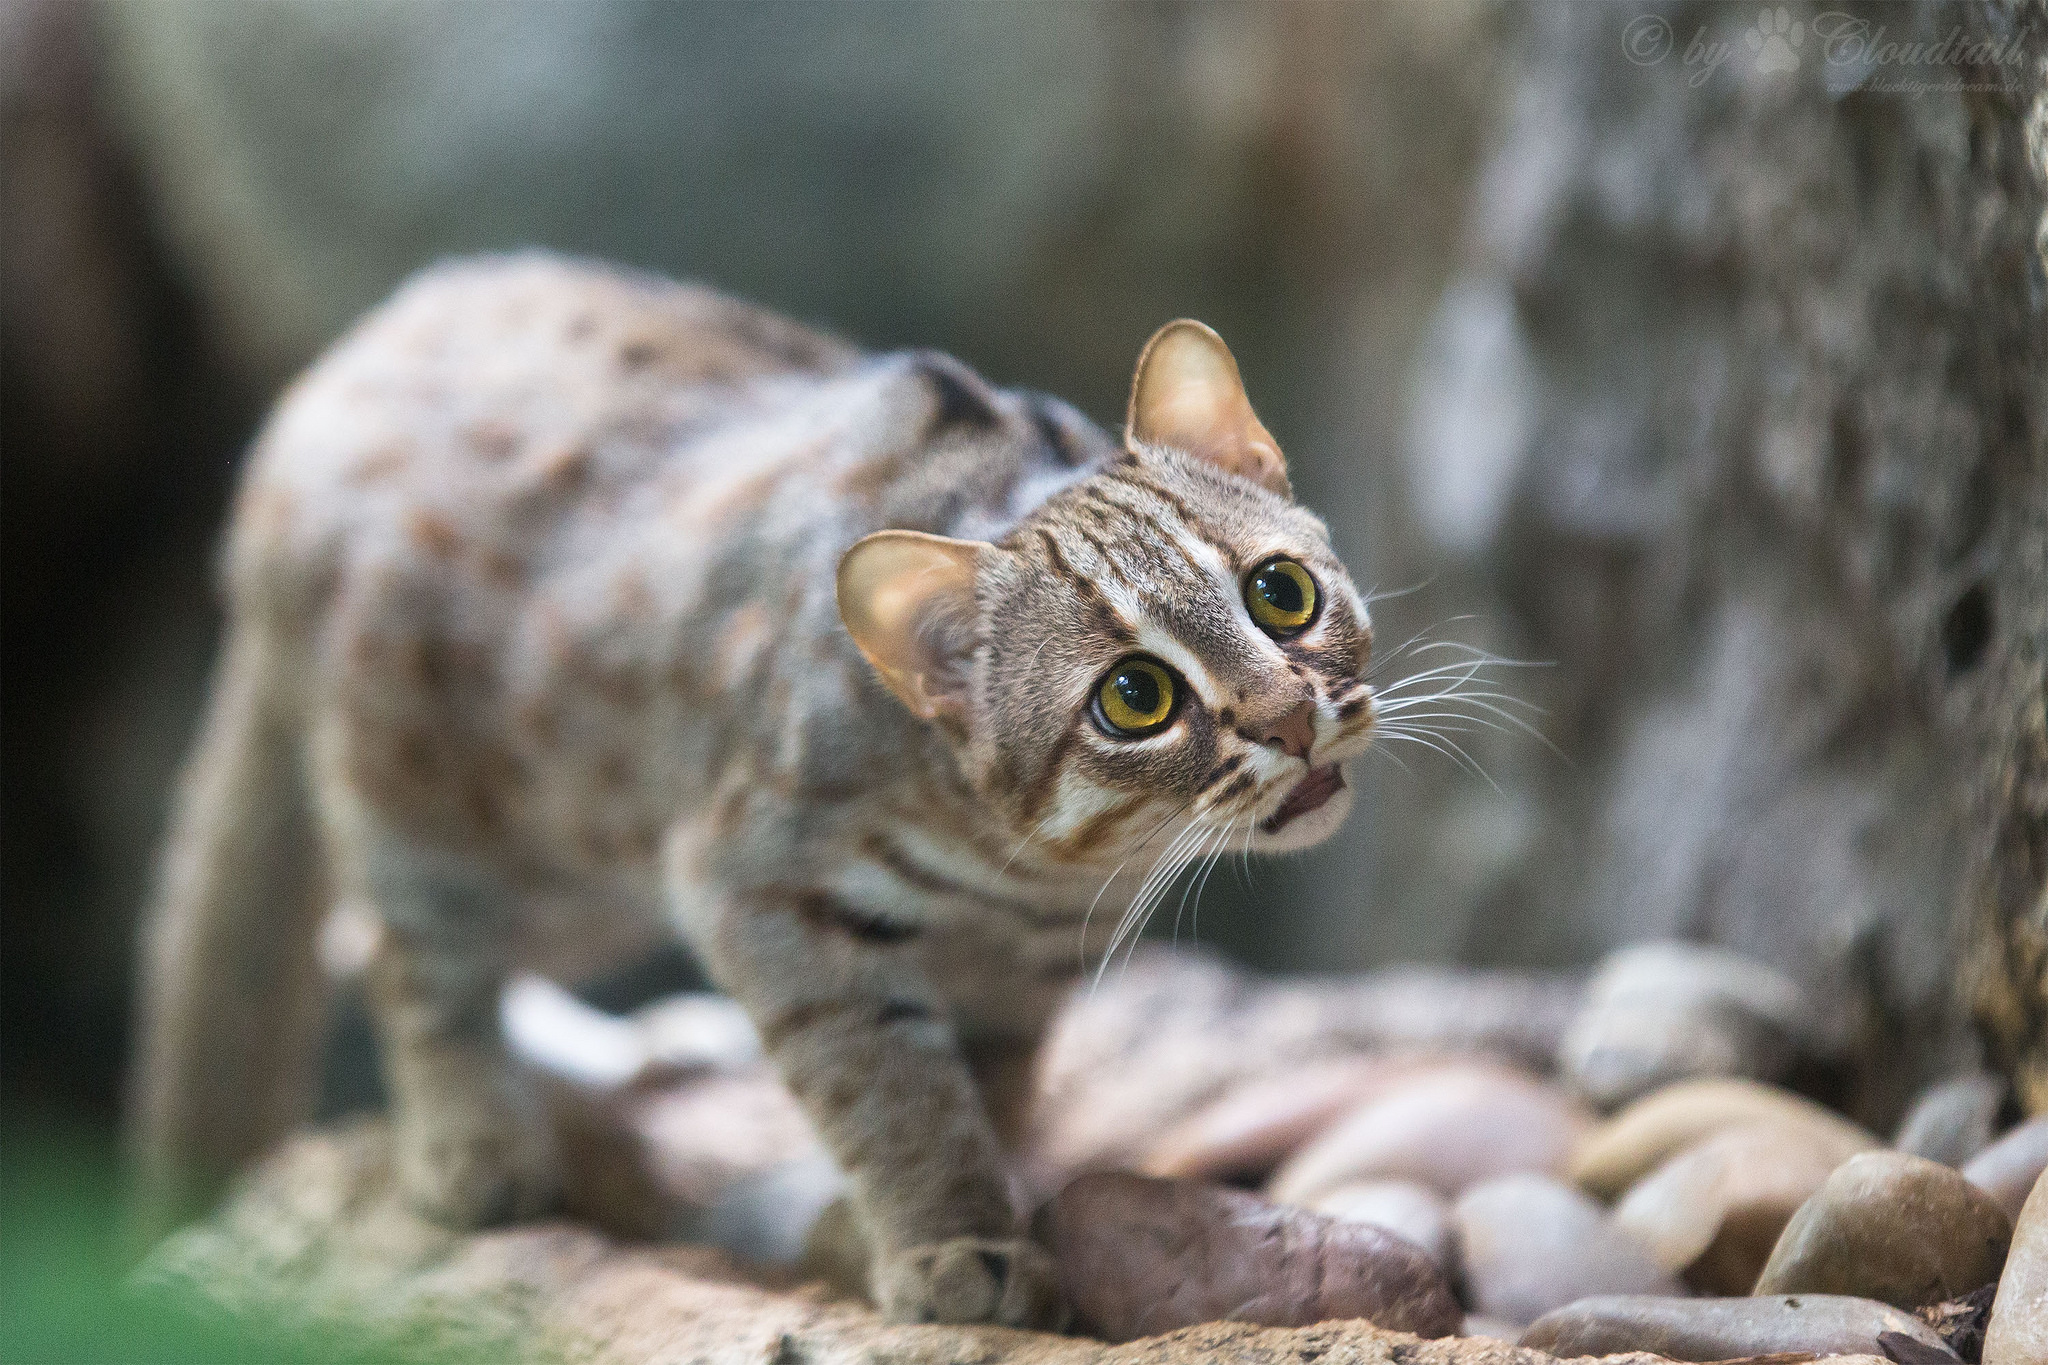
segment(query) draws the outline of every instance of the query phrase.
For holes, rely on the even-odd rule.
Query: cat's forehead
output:
[[[1243,480],[1217,474],[1190,458],[1162,451],[1119,462],[1058,493],[1021,527],[1011,542],[1027,556],[1056,569],[1052,582],[1073,589],[1071,579],[1081,577],[1096,585],[1119,585],[1145,595],[1148,608],[1165,609],[1196,589],[1219,587],[1234,599],[1236,580],[1258,563],[1278,553],[1298,557],[1341,576],[1344,569],[1331,552],[1325,525],[1311,512]]]
[[[1313,513],[1241,480],[1211,474],[1191,459],[1151,455],[1118,463],[1053,497],[1005,543],[1017,557],[1003,597],[1014,614],[997,635],[1019,642],[1029,637],[1033,666],[1096,667],[1121,652],[1138,650],[1170,657],[1185,649],[1207,666],[1243,678],[1273,663],[1269,644],[1243,619],[1241,580],[1250,569],[1276,554],[1299,558],[1341,597],[1351,597],[1349,579],[1329,548],[1326,530]]]

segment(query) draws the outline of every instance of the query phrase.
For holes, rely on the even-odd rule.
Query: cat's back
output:
[[[754,390],[780,376],[795,384],[844,371],[860,358],[846,343],[712,290],[543,252],[455,261],[424,270],[363,320],[286,392],[260,438],[235,511],[227,568],[234,596],[245,606],[303,617],[367,560],[388,567],[399,550],[413,561],[462,556],[501,579],[523,571],[562,521],[629,488],[690,437],[760,400]]]

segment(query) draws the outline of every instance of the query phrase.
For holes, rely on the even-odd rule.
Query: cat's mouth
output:
[[[1333,763],[1311,768],[1296,784],[1273,813],[1259,824],[1259,832],[1270,835],[1276,833],[1296,818],[1319,809],[1345,787],[1342,769]]]

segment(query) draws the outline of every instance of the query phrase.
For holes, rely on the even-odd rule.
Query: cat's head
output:
[[[1315,844],[1339,826],[1351,803],[1342,765],[1366,747],[1375,712],[1364,678],[1372,641],[1365,602],[1331,548],[1324,523],[1293,501],[1281,451],[1252,410],[1231,353],[1209,328],[1184,320],[1160,329],[1141,355],[1132,387],[1123,454],[1049,499],[995,544],[890,530],[865,538],[839,565],[840,611],[856,643],[902,703],[952,737],[970,781],[1039,857],[1096,866],[1170,847],[1287,850]]]

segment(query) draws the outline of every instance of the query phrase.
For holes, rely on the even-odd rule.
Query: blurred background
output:
[[[135,925],[175,769],[192,732],[218,623],[210,562],[240,458],[278,387],[411,271],[451,253],[541,245],[710,282],[874,347],[939,346],[1000,382],[1054,391],[1113,425],[1138,346],[1166,318],[1200,316],[1230,339],[1261,413],[1362,584],[1413,590],[1376,608],[1383,646],[1426,632],[1547,664],[1507,675],[1561,754],[1515,736],[1470,735],[1484,779],[1423,752],[1363,764],[1358,812],[1328,846],[1207,890],[1199,938],[1262,968],[1326,972],[1413,960],[1576,968],[1627,941],[1668,936],[1740,947],[1805,981],[1847,1042],[1839,1099],[1888,1124],[1919,1079],[1984,1055],[2048,1105],[2048,329],[2043,329],[2041,3],[1834,7],[1850,30],[1795,4],[1804,44],[1763,45],[1754,6],[1423,3],[867,3],[458,0],[7,0],[0,4],[0,528],[0,782],[0,1095],[11,1121],[105,1145],[119,1113]],[[1894,36],[1969,40],[1917,66],[1869,37],[1880,23]],[[679,983],[674,962],[618,993]]]

